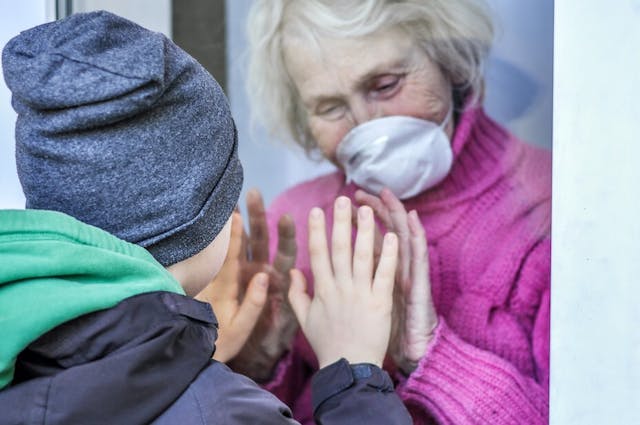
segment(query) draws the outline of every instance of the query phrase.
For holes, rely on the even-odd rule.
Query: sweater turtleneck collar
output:
[[[440,184],[404,202],[407,210],[415,209],[422,212],[448,207],[474,196],[483,191],[511,169],[517,160],[519,143],[510,143],[512,136],[503,128],[490,118],[486,114],[481,105],[476,107],[467,107],[461,115],[455,129],[452,145],[454,160],[450,173]]]
[[[476,196],[484,191],[503,176],[511,171],[521,156],[522,148],[521,143],[513,143],[513,136],[486,114],[482,106],[473,106],[467,105],[458,118],[451,144],[454,157],[452,168],[446,178],[436,186],[412,198],[402,201],[407,211],[414,209],[420,213],[425,213],[448,208]],[[338,175],[343,184],[339,193],[353,198],[355,191],[359,188],[354,183],[344,184],[345,178],[341,170]]]

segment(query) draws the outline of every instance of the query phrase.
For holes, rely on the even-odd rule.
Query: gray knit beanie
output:
[[[57,210],[107,231],[122,239],[146,247],[162,265],[167,266],[193,256],[210,244],[229,218],[237,202],[242,183],[242,168],[237,155],[237,135],[226,98],[218,84],[200,64],[161,34],[152,32],[113,14],[102,11],[76,15],[27,30],[10,41],[2,52],[4,78],[13,95],[12,104],[18,115],[16,126],[16,156],[18,173],[26,198],[26,208]]]

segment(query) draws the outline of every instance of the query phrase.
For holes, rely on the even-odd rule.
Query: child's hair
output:
[[[13,95],[12,103],[18,114],[16,129],[16,150],[17,168],[28,208],[60,211],[148,249],[160,263],[167,266],[193,256],[210,244],[226,222],[237,202],[242,183],[242,169],[237,154],[237,135],[226,98],[216,81],[199,63],[161,34],[152,32],[107,11],[76,15],[23,32],[8,43],[2,53],[4,77]]]

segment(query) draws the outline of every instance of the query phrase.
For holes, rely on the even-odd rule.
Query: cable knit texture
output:
[[[551,186],[551,156],[549,152],[520,142],[488,117],[481,108],[465,110],[458,124],[452,144],[455,160],[451,173],[440,185],[404,202],[407,211],[416,209],[427,233],[433,299],[440,318],[435,337],[415,371],[408,377],[396,375],[398,392],[418,424],[543,424],[548,422]],[[312,206],[320,206],[325,212],[330,229],[333,201],[339,194],[352,197],[357,187],[344,184],[344,175],[336,172],[299,185],[287,191],[275,200],[268,212],[270,234],[277,235],[277,220],[281,214],[290,213],[296,222],[299,251],[297,265],[306,275],[312,287],[308,252],[307,215]],[[292,407],[297,418],[304,423],[312,423],[309,383],[312,372],[317,368],[317,362],[307,342],[298,334],[292,351],[286,355],[276,369],[273,380],[264,385]],[[271,238],[271,252],[275,253],[277,240]]]

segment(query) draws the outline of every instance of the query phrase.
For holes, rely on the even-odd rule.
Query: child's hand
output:
[[[306,282],[301,272],[292,269],[289,299],[301,327],[317,356],[321,368],[344,357],[351,363],[370,363],[381,366],[388,346],[391,328],[392,298],[398,251],[397,237],[391,233],[385,235],[377,269],[373,277],[375,224],[372,209],[366,206],[360,208],[357,213],[358,230],[353,253],[351,247],[351,204],[349,198],[341,197],[335,201],[331,256],[327,246],[324,216],[320,209],[314,208],[309,215],[309,246],[311,266],[315,281],[313,299],[306,293]]]
[[[233,213],[231,236],[227,256],[219,273],[195,298],[201,301],[210,303],[213,308],[219,323],[218,336],[215,352],[213,358],[221,362],[226,362],[237,355],[251,334],[259,318],[267,299],[268,277],[266,273],[258,273],[253,276],[244,294],[241,294],[239,275],[239,254],[241,249],[243,232],[242,218],[239,213]],[[240,302],[240,295],[244,296]]]
[[[393,231],[398,235],[400,256],[396,284],[393,328],[389,352],[396,364],[404,373],[409,374],[416,368],[419,361],[425,354],[438,322],[438,318],[432,299],[426,238],[423,226],[415,211],[407,213],[401,201],[388,189],[383,189],[379,197],[360,190],[356,191],[355,198],[360,204],[368,205],[373,209],[388,231]]]

